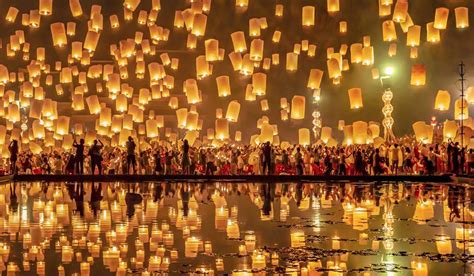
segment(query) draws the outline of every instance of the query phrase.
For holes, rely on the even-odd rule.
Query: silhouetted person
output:
[[[186,138],[183,142],[182,151],[183,149],[182,157],[182,161],[181,163],[183,171],[181,172],[184,174],[189,174],[190,163],[189,156],[189,144],[187,139]]]
[[[90,205],[92,210],[94,214],[96,217],[100,208],[100,202],[103,198],[102,193],[102,183],[92,183],[91,192],[91,196]]]
[[[98,174],[101,175],[102,173],[102,159],[101,150],[103,147],[103,143],[99,140],[94,140],[93,144],[90,149],[89,153],[91,160],[91,174],[94,175],[95,169],[97,166],[98,170]]]
[[[14,140],[11,141],[8,148],[10,153],[10,173],[16,175],[17,173],[17,168],[16,164],[18,156],[19,149],[18,146],[18,141],[14,139]]]
[[[303,159],[302,155],[300,151],[302,150],[298,147],[295,155],[296,167],[297,175],[303,175],[303,167],[304,169]]]
[[[263,152],[263,175],[271,173],[270,169],[271,159],[271,147],[270,142],[267,141],[264,145],[262,150]]]
[[[136,174],[136,157],[135,153],[136,145],[132,137],[130,135],[126,144],[127,152],[127,169],[126,173],[128,174],[130,170],[130,166],[132,166],[133,170],[133,174]]]
[[[79,174],[83,174],[84,172],[84,143],[85,143],[84,139],[80,139],[80,143],[78,144],[75,140],[73,144],[73,145],[76,149],[75,159],[75,163],[76,173]]]

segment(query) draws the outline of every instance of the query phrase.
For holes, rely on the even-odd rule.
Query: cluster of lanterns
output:
[[[248,124],[239,120],[240,110],[246,108],[246,102],[259,101],[261,112],[265,114],[273,107],[267,83],[273,68],[283,63],[288,75],[302,69],[298,65],[326,52],[326,68],[313,68],[308,72],[307,87],[312,93],[313,101],[308,101],[304,92],[292,91],[288,98],[281,98],[280,120],[295,122],[312,117],[312,127],[298,128],[299,144],[308,145],[315,141],[307,134],[312,132],[324,143],[336,141],[323,126],[319,108],[306,108],[311,103],[319,102],[322,82],[327,78],[336,86],[342,82],[344,74],[357,64],[371,68],[373,80],[381,77],[375,64],[376,47],[369,36],[363,36],[362,41],[318,50],[317,45],[309,40],[293,41],[293,49],[282,56],[277,52],[272,53],[269,49],[281,43],[281,38],[288,39],[272,22],[288,15],[287,5],[279,3],[274,6],[274,17],[250,17],[247,26],[237,26],[229,35],[230,41],[228,45],[206,32],[211,21],[212,0],[195,0],[188,2],[183,10],[174,10],[173,26],[161,26],[157,20],[165,3],[155,0],[146,5],[139,0],[123,0],[123,14],[109,14],[105,7],[92,3],[88,12],[85,1],[71,0],[65,8],[66,22],[57,21],[54,16],[60,13],[53,0],[38,0],[38,6],[30,10],[19,9],[12,0],[5,12],[3,24],[14,31],[4,37],[7,61],[0,65],[0,116],[4,119],[0,128],[0,141],[3,145],[2,154],[7,157],[6,145],[13,139],[19,140],[21,145],[36,153],[53,146],[64,149],[70,149],[74,140],[82,136],[88,145],[99,136],[104,142],[113,146],[123,146],[128,136],[134,136],[144,148],[152,141],[163,139],[170,142],[186,137],[195,147],[203,144],[220,145],[227,142],[242,142],[242,131],[237,128]],[[389,43],[388,57],[396,56],[401,38],[399,27],[406,36],[406,43],[412,59],[418,59],[418,47],[424,44],[420,34],[426,31],[426,42],[439,43],[453,10],[457,29],[469,28],[469,11],[467,7],[446,8],[438,6],[431,22],[423,26],[415,24],[409,12],[409,2],[405,0],[379,0],[379,12],[383,41]],[[185,50],[198,56],[192,60],[196,75],[183,78],[182,93],[175,83],[175,79],[181,78],[182,61],[170,50],[160,50],[177,32],[186,33]],[[327,12],[317,4],[301,6],[301,28],[306,31],[318,28],[320,13],[326,12],[330,15],[342,14],[340,0],[327,0]],[[277,122],[270,124],[269,115],[258,118],[257,127],[261,132],[250,136],[251,145],[269,141],[280,144]],[[347,128],[345,142],[369,143],[378,139],[366,131],[371,123],[354,122],[352,133]],[[427,71],[424,64],[419,61],[412,65],[410,85],[421,86],[426,84]],[[362,88],[349,88],[348,95],[351,109],[363,109]],[[48,44],[32,48],[38,43],[28,36],[38,28],[47,29],[52,37]],[[451,108],[449,91],[440,90],[436,98],[435,110],[445,111]],[[200,114],[199,109],[215,97],[228,102],[217,109],[215,117],[210,113]],[[119,30],[123,28],[136,30],[131,38],[121,35],[117,41],[106,41],[104,33]],[[456,101],[454,106],[455,120],[468,120],[467,105]],[[235,0],[235,12],[245,14],[252,8],[251,0]],[[202,89],[202,80],[214,79],[216,95]],[[228,62],[239,77],[216,69],[218,63]],[[341,37],[351,31],[347,21],[341,20],[337,26]],[[112,60],[103,62],[97,54],[98,49],[107,49]],[[246,82],[245,92],[232,91],[234,82]],[[420,126],[414,131],[429,140],[427,129]],[[461,100],[471,104],[474,93],[468,93],[467,98]],[[140,80],[147,83],[138,87],[132,82]],[[87,114],[86,120],[79,119],[76,114]],[[164,99],[169,105],[157,104]],[[166,113],[166,109],[174,110],[172,114]],[[270,28],[273,34],[264,35]],[[82,34],[82,26],[86,26],[86,31]]]

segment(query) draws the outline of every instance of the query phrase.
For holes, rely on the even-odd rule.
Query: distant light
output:
[[[386,67],[384,71],[385,74],[389,76],[392,76],[394,73],[394,68],[392,67]]]

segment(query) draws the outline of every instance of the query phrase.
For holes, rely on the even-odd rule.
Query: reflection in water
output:
[[[56,275],[100,273],[124,275],[130,273],[167,272],[171,274],[188,273],[232,273],[239,275],[274,273],[287,273],[297,275],[343,275],[347,274],[372,275],[383,273],[390,275],[432,275],[470,272],[474,249],[474,242],[470,228],[474,218],[471,201],[472,189],[454,185],[408,184],[404,183],[360,185],[346,183],[250,184],[222,183],[141,183],[137,184],[105,183],[46,184],[42,183],[13,183],[0,187],[0,228],[2,232],[0,247],[0,270],[13,273],[26,271]]]

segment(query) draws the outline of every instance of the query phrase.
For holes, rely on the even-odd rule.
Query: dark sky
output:
[[[341,11],[333,16],[326,13],[326,1],[302,0],[251,0],[247,12],[239,13],[235,11],[235,1],[225,0],[213,0],[207,24],[206,37],[218,39],[220,48],[226,49],[226,60],[214,63],[213,75],[197,82],[205,100],[197,107],[201,117],[205,119],[205,128],[214,126],[215,108],[221,107],[225,111],[229,101],[238,100],[242,104],[239,122],[231,124],[231,138],[235,130],[242,130],[245,142],[253,134],[259,133],[255,122],[263,115],[269,116],[271,124],[278,124],[282,140],[296,139],[298,127],[311,128],[312,91],[306,87],[310,69],[317,68],[325,71],[322,86],[320,107],[324,125],[336,129],[338,120],[342,119],[349,123],[359,120],[370,121],[381,121],[381,84],[371,78],[371,66],[351,65],[350,71],[343,73],[342,83],[335,87],[328,78],[326,64],[326,47],[333,47],[338,50],[341,44],[362,43],[363,35],[370,35],[375,51],[375,66],[382,67],[389,65],[397,70],[393,78],[395,134],[399,135],[412,132],[411,123],[420,120],[428,121],[435,114],[439,121],[453,118],[453,110],[444,113],[433,110],[435,96],[439,89],[449,90],[453,100],[459,93],[456,88],[457,66],[461,58],[467,65],[468,78],[472,76],[474,64],[471,54],[474,49],[473,29],[458,30],[455,26],[454,7],[468,6],[472,15],[474,11],[474,2],[466,0],[445,1],[437,0],[410,0],[409,12],[415,24],[422,26],[419,57],[414,60],[409,58],[409,49],[406,45],[406,36],[397,23],[398,47],[397,55],[391,58],[387,55],[389,43],[382,41],[382,22],[387,19],[378,17],[378,5],[376,0],[340,0]],[[0,56],[11,72],[27,66],[20,59],[20,55],[13,59],[5,57],[5,46],[16,29],[24,29],[27,41],[32,44],[30,58],[35,59],[36,46],[47,47],[47,61],[53,65],[56,60],[62,60],[64,65],[69,48],[60,50],[53,48],[49,26],[52,22],[78,22],[76,36],[67,42],[83,41],[87,30],[86,24],[92,4],[102,5],[102,13],[104,17],[104,26],[94,60],[110,60],[109,45],[127,38],[133,38],[135,31],[142,31],[145,38],[149,37],[148,27],[137,25],[136,19],[140,10],[150,10],[150,1],[143,1],[135,12],[134,21],[123,22],[122,1],[114,0],[81,1],[84,13],[82,18],[72,18],[67,0],[54,0],[53,16],[42,16],[40,29],[31,29],[20,25],[21,14],[38,7],[38,1],[0,1],[0,17],[4,18],[9,6],[15,6],[21,10],[14,25],[1,21],[3,46]],[[245,88],[251,81],[251,77],[244,77],[233,71],[227,55],[233,50],[230,34],[235,31],[245,31],[247,38],[247,48],[252,40],[248,37],[248,19],[256,17],[267,17],[268,29],[261,31],[265,44],[264,56],[269,57],[274,53],[280,53],[280,65],[267,71],[267,96],[271,110],[265,113],[260,110],[259,98],[256,102],[244,102]],[[159,45],[158,49],[170,52],[170,57],[180,58],[180,71],[172,72],[168,67],[167,72],[175,77],[175,88],[171,91],[172,95],[181,95],[180,102],[184,107],[185,99],[182,95],[182,84],[185,79],[195,78],[195,58],[204,53],[204,39],[199,39],[197,50],[191,51],[186,50],[186,31],[173,29],[175,10],[184,10],[190,6],[189,1],[173,0],[162,0],[157,24],[171,30],[169,41]],[[281,96],[291,99],[294,94],[307,96],[306,119],[301,122],[281,122],[279,103]],[[433,22],[436,7],[447,7],[451,10],[447,30],[441,32],[441,43],[431,44],[426,42],[426,23]],[[294,44],[304,39],[318,46],[317,56],[309,59],[304,52],[299,56],[299,67],[297,72],[289,73],[285,70],[285,53],[292,51]],[[413,63],[427,66],[427,84],[422,87],[410,87],[410,71]],[[316,5],[316,27],[304,30],[301,25],[301,8],[306,5]],[[347,89],[361,86],[363,93],[364,107],[358,111],[350,110]],[[215,78],[222,75],[229,75],[232,88],[232,96],[218,99]],[[168,100],[152,101],[147,107],[159,114],[175,114],[167,107]],[[130,62],[129,73],[131,78],[127,82],[134,86],[137,96],[139,88],[148,86],[148,80],[135,80],[133,74],[134,62]],[[110,30],[109,18],[110,14],[117,14],[121,22],[121,30]],[[47,88],[47,96],[69,103],[71,95],[55,96],[54,88]],[[348,32],[345,36],[337,33],[340,20],[348,21]],[[281,19],[274,16],[276,3],[284,4],[284,15]],[[277,45],[270,42],[275,29],[282,32],[281,42]],[[89,80],[90,93],[94,93],[95,81]],[[147,62],[159,60],[159,56],[147,58]],[[175,126],[170,120],[165,126]],[[260,68],[254,72],[264,71]]]

